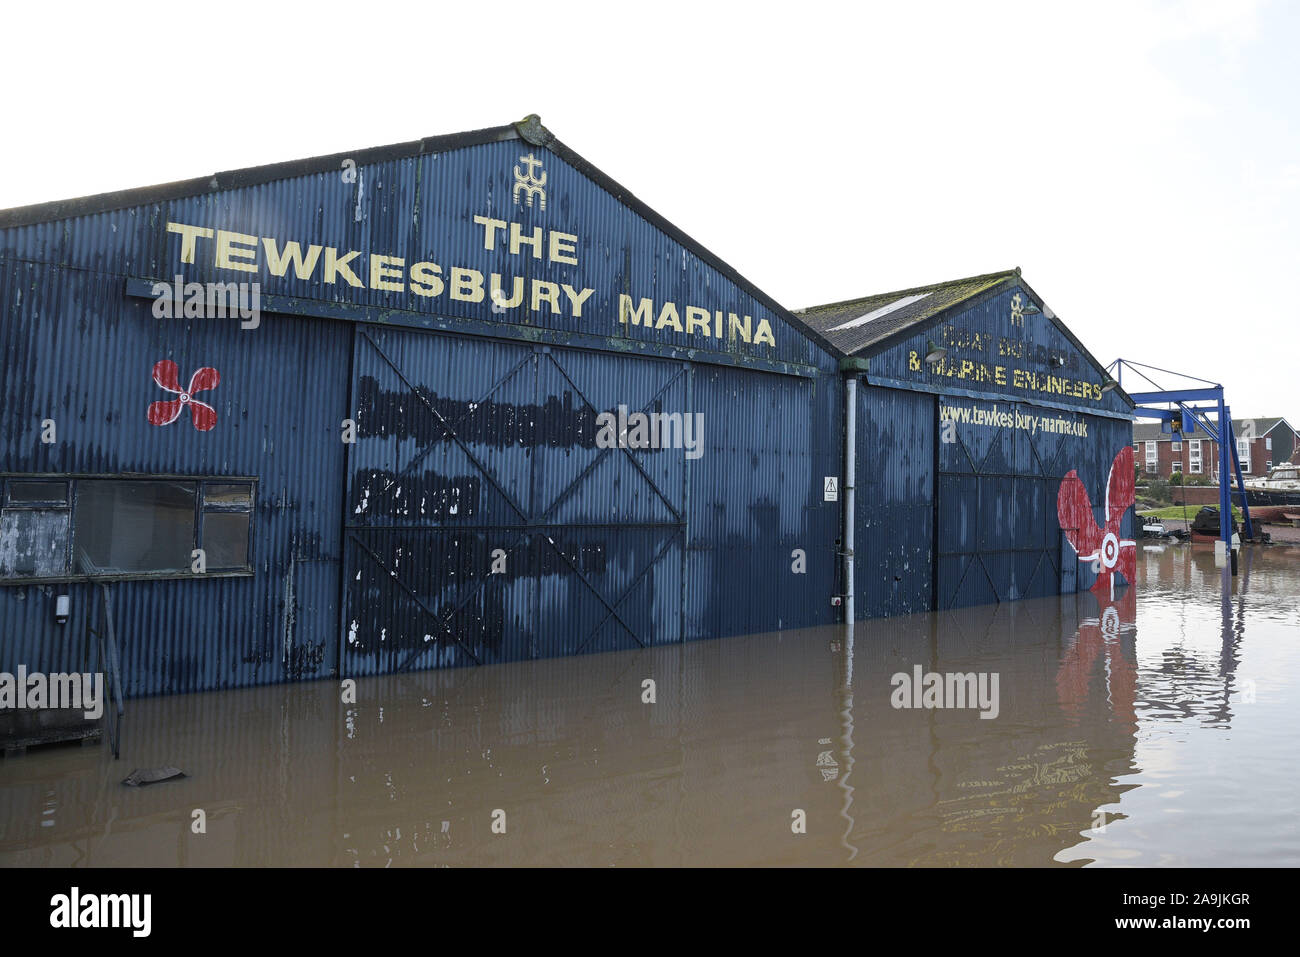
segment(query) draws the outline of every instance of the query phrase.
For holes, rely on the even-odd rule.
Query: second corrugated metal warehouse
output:
[[[1131,486],[1107,498],[1111,464],[1127,443],[1128,400],[1015,272],[790,313],[566,147],[532,117],[511,126],[0,213],[0,448],[0,670],[69,671],[83,662],[87,633],[111,607],[129,696],[600,651],[835,623],[848,582],[858,618],[1075,590],[1120,564],[1079,562],[1097,533],[1130,539]],[[1072,469],[1097,527],[1082,531],[1073,506]],[[845,428],[853,429],[857,473],[846,475]],[[844,527],[847,493],[856,493],[855,521]]]

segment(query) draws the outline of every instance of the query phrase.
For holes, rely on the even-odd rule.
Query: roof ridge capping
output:
[[[457,133],[432,135],[405,142],[338,152],[223,171],[171,182],[104,192],[9,208],[0,210],[0,228],[9,228],[90,215],[276,181],[316,173],[337,171],[343,161],[352,160],[358,165],[441,152],[460,147],[520,138],[534,145],[549,146],[556,142],[554,135],[542,125],[537,114],[530,114],[523,119],[507,125]]]

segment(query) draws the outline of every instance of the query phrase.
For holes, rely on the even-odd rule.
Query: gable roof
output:
[[[1162,432],[1162,422],[1140,421],[1133,421],[1133,438],[1135,442],[1142,441],[1148,441],[1167,442],[1172,440],[1172,433]],[[1193,423],[1190,419],[1186,419],[1183,434],[1184,439],[1192,438],[1209,439],[1208,434],[1201,428]]]
[[[0,229],[25,226],[232,190],[323,172],[337,172],[346,159],[358,166],[438,153],[493,142],[519,140],[547,149],[650,224],[707,263],[799,333],[833,356],[836,348],[823,335],[740,274],[737,270],[641,201],[628,190],[558,140],[534,113],[510,125],[424,138],[416,141],[240,169],[176,182],[0,210]]]
[[[795,310],[792,314],[826,339],[844,357],[864,352],[871,355],[884,351],[923,326],[936,324],[942,315],[956,308],[988,297],[1014,285],[1024,289],[1043,315],[1104,378],[1111,378],[1106,369],[1022,278],[1020,267],[1007,270]],[[1135,404],[1125,390],[1117,385],[1113,391],[1130,407]]]
[[[1285,424],[1290,431],[1295,431],[1285,419],[1284,417],[1257,417],[1253,419],[1257,435],[1264,436],[1273,430],[1278,424]]]
[[[794,315],[819,332],[846,355],[854,354],[988,291],[1020,279],[1020,268],[987,274],[795,310]]]
[[[1254,424],[1256,438],[1262,438],[1280,423],[1287,422],[1283,417],[1258,417],[1254,418],[1232,418],[1234,436],[1240,437],[1246,423],[1250,422]],[[1161,431],[1162,422],[1135,421],[1133,425],[1133,441],[1172,441],[1172,434]],[[1199,428],[1189,417],[1184,417],[1187,427],[1183,431],[1184,438],[1190,437],[1195,438],[1208,436],[1203,429]],[[1216,417],[1211,413],[1208,417],[1213,422]]]

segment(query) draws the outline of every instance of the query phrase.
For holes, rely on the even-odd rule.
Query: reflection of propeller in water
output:
[[[1072,720],[1078,720],[1089,697],[1089,690],[1096,660],[1103,655],[1106,661],[1106,698],[1114,715],[1136,729],[1136,713],[1137,675],[1135,663],[1125,656],[1120,637],[1135,630],[1136,610],[1136,588],[1129,586],[1121,598],[1104,602],[1097,617],[1083,619],[1080,623],[1074,644],[1067,650],[1058,669],[1057,680],[1058,699],[1064,713]]]
[[[1100,591],[1103,585],[1114,595],[1114,573],[1118,571],[1129,585],[1134,584],[1136,563],[1136,541],[1120,538],[1123,517],[1135,500],[1133,450],[1131,446],[1125,446],[1115,457],[1108,477],[1104,527],[1097,526],[1090,496],[1075,470],[1069,471],[1062,480],[1058,493],[1057,509],[1060,526],[1081,561],[1093,562],[1098,575],[1092,590]]]

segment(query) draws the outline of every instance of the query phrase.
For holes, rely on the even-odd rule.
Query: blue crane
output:
[[[1190,421],[1205,432],[1218,447],[1220,536],[1225,544],[1225,552],[1231,555],[1232,545],[1231,499],[1233,494],[1231,476],[1235,474],[1237,494],[1240,500],[1245,538],[1253,538],[1253,530],[1230,413],[1221,384],[1121,358],[1113,361],[1106,369],[1122,389],[1125,369],[1154,388],[1150,391],[1126,391],[1136,404],[1135,415],[1139,418],[1162,420],[1162,428],[1172,434],[1174,441],[1181,441],[1184,421]],[[1164,389],[1142,370],[1176,376],[1200,385],[1190,388]],[[1209,417],[1211,412],[1217,416],[1213,421]],[[1173,407],[1157,407],[1161,403]]]

